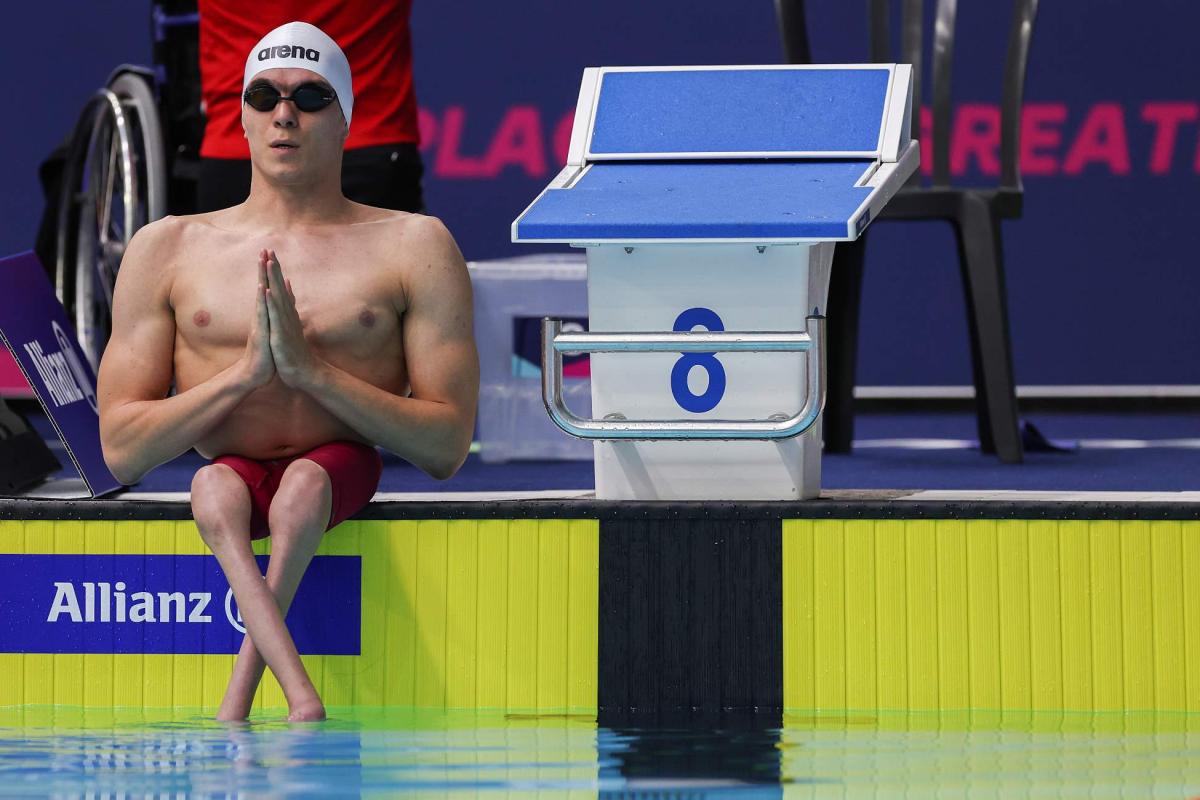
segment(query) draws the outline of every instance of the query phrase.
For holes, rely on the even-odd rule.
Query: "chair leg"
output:
[[[977,317],[973,310],[971,283],[967,267],[969,258],[961,223],[957,217],[951,220],[954,228],[958,246],[960,268],[967,308],[966,316],[973,385],[976,401],[977,430],[981,451],[986,454],[995,454],[996,450],[994,442],[988,405],[985,401],[986,393],[982,369],[983,359],[980,346]]]
[[[986,452],[994,451],[1004,463],[1020,463],[1023,459],[1023,450],[1019,434],[1003,271],[1003,258],[999,222],[984,198],[967,193],[962,199],[956,226],[971,328],[973,367],[981,442]]]
[[[827,375],[826,405],[823,414],[824,451],[828,453],[851,453],[854,430],[854,407],[853,390],[855,383],[858,326],[866,244],[866,234],[853,242],[841,242],[836,245],[830,279],[827,319],[826,353]]]

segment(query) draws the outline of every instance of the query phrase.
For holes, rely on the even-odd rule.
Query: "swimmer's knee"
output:
[[[321,465],[308,459],[297,459],[288,466],[280,482],[279,488],[272,501],[270,512],[272,536],[276,538],[285,538],[294,534],[302,534],[312,530],[323,531],[328,521],[332,499],[332,483],[329,475]]]
[[[234,525],[233,515],[248,513],[249,494],[243,481],[232,468],[221,464],[210,464],[197,471],[191,483],[191,501],[193,518],[206,542],[229,531]]]
[[[193,477],[191,484],[191,494],[193,502],[198,498],[203,499],[215,495],[222,495],[233,491],[240,486],[244,488],[244,484],[236,472],[229,466],[222,464],[209,464],[199,469]]]
[[[301,458],[292,462],[287,468],[280,485],[281,492],[285,492],[295,497],[315,500],[332,493],[332,484],[328,472],[317,462],[305,458]]]

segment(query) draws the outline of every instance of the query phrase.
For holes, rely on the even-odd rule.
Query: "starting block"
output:
[[[595,440],[596,497],[607,499],[783,500],[813,498],[820,493],[820,413],[824,403],[823,315],[835,242],[855,240],[918,167],[919,147],[910,137],[913,74],[910,65],[841,65],[829,66],[590,68],[584,71],[566,167],[512,224],[513,242],[566,243],[587,249],[589,333],[564,333],[556,320],[543,321],[543,398],[553,422],[572,436]],[[580,417],[563,402],[562,359],[568,353],[591,353],[592,417]]]

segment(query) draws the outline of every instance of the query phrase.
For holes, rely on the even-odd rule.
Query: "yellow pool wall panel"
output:
[[[822,519],[782,521],[783,702],[789,713],[924,712],[1200,712],[1200,673],[1189,675],[1187,666],[1200,664],[1200,521],[917,519]],[[524,519],[348,521],[326,536],[318,554],[360,556],[362,568],[361,655],[303,657],[327,705],[496,710],[521,713],[595,713],[597,705],[600,523],[595,520]],[[232,655],[0,653],[0,706],[60,705],[93,708],[216,708],[233,665]],[[0,554],[203,555],[206,551],[191,521],[0,521]],[[269,673],[258,695],[258,709],[282,709],[285,699]]]
[[[594,713],[597,704],[598,524],[595,520],[501,520],[349,521],[327,534],[317,555],[360,555],[362,567],[361,655],[301,657],[327,706],[391,706],[543,712]],[[232,669],[233,655],[0,653],[0,706],[47,704],[115,708],[216,708]],[[207,552],[192,521],[0,521],[0,554],[202,555]],[[285,708],[282,692],[268,670],[255,703],[260,710]],[[269,539],[255,543],[257,553],[269,553]]]
[[[1200,659],[1200,521],[891,519],[887,520],[786,520],[783,524],[784,703],[787,709],[933,711],[1200,711],[1200,673],[1187,674]]]

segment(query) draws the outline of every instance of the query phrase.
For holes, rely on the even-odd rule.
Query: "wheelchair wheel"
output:
[[[131,238],[141,226],[162,216],[166,206],[166,166],[160,122],[148,76],[138,71],[124,69],[90,99],[76,125],[64,174],[58,219],[58,244],[55,271],[56,290],[76,328],[77,336],[93,368],[97,368],[110,332],[112,297],[120,261]]]

